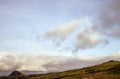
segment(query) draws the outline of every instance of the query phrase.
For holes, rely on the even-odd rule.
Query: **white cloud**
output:
[[[64,38],[65,40],[71,33],[76,32],[75,38],[77,35],[77,46],[76,44],[75,49],[80,49],[78,48],[83,49],[90,48],[94,47],[100,43],[101,39],[101,34],[98,34],[100,33],[96,31],[91,27],[89,26],[93,26],[92,25],[90,17],[86,16],[88,17],[81,18],[83,19],[77,20],[71,21],[71,22],[67,24],[57,28],[54,30],[50,32],[46,32],[46,36],[53,39],[54,40],[58,42],[56,42],[58,45],[58,47],[63,40],[64,42]],[[78,27],[80,33],[79,34],[75,31],[77,30],[76,28]]]
[[[42,55],[28,54],[19,54],[7,52],[0,52],[0,57],[1,55],[0,62],[0,70],[28,70],[35,71],[33,70],[38,71],[47,71],[47,69],[43,67],[43,65],[49,63],[53,63],[54,62],[55,64],[57,60],[58,62],[61,58],[60,56],[59,58],[56,56],[52,56]]]
[[[73,21],[66,24],[67,25],[62,25],[59,27],[58,27],[54,30],[50,32],[46,32],[46,36],[51,38],[51,37],[55,39],[64,39],[68,36],[75,30],[78,25],[79,27],[80,21],[78,20],[73,20]]]
[[[96,57],[92,56],[94,57],[89,56],[91,57],[85,56],[86,57],[78,56],[67,57],[63,56],[53,56],[33,54],[19,54],[7,52],[0,52],[0,70],[5,71],[21,70],[37,71],[43,71],[48,72],[57,71],[61,71],[73,69],[78,68],[89,66],[90,66],[111,60],[120,60],[120,51],[117,51],[119,52],[113,54],[109,56]]]

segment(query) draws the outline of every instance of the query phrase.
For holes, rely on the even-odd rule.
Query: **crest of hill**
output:
[[[14,71],[8,76],[23,76],[24,74],[18,71]]]

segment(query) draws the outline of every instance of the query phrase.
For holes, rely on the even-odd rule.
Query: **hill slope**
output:
[[[111,60],[113,61],[106,62],[99,65],[91,66],[93,67],[88,67],[80,69],[78,69],[67,71],[55,73],[43,74],[29,75],[13,76],[14,77],[10,76],[4,76],[0,77],[0,79],[120,79],[120,61],[115,61]]]

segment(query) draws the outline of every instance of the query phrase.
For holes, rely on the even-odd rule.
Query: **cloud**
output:
[[[120,8],[118,7],[120,7],[119,3],[120,5],[120,0],[112,0],[111,2],[102,7],[102,12],[100,13],[98,19],[97,18],[98,22],[97,24],[96,22],[96,24],[101,32],[104,33],[104,34],[109,36],[113,38],[120,38]],[[106,8],[103,9],[104,6]]]
[[[114,25],[120,24],[119,22],[120,20],[120,16],[119,18],[120,12],[120,8],[119,10],[120,4],[119,6],[120,1],[118,0],[113,0],[109,3],[108,4],[106,7],[107,8],[104,8],[100,16],[101,22],[101,23],[103,26],[102,27],[107,29],[112,28],[113,28]]]
[[[68,57],[62,56],[51,56],[47,55],[33,54],[19,54],[7,52],[0,52],[0,70],[3,71],[7,71],[20,70],[37,71],[50,72],[57,71],[55,72],[59,71],[63,71],[73,69],[85,67],[90,66],[111,60],[120,60],[120,51],[117,51],[119,52],[113,54],[109,56],[95,57],[85,56],[87,57],[77,56]]]
[[[120,7],[119,9],[120,5],[119,6],[120,2],[119,0],[118,0],[112,0],[108,2],[106,1],[101,8],[98,15],[95,15],[95,17],[89,16],[87,17],[91,17],[94,18],[92,21],[88,19],[88,24],[87,21],[85,26],[85,24],[81,25],[80,26],[85,28],[83,30],[79,29],[79,33],[76,32],[75,38],[76,38],[75,42],[72,47],[74,48],[73,51],[75,51],[81,49],[95,48],[97,46],[101,44],[106,45],[110,43],[108,42],[110,42],[108,38],[116,39],[120,39]],[[47,37],[52,38],[54,39],[52,40],[59,40],[57,39],[64,41],[64,39],[68,37],[71,33],[75,32],[77,30],[75,30],[78,25],[79,27],[79,25],[77,24],[83,23],[78,20],[74,20],[76,21],[73,21],[61,27],[59,27],[54,30],[50,32],[47,32],[46,35]],[[58,42],[60,46],[61,42],[62,41]],[[90,26],[86,28],[87,25]]]
[[[117,29],[116,27],[112,32],[107,34],[109,36],[113,38],[120,39],[120,25]]]
[[[1,55],[0,60],[0,70],[28,70],[35,71],[33,70],[40,71],[47,71],[46,68],[43,67],[44,64],[49,63],[56,63],[57,60],[58,62],[61,57],[58,58],[57,56],[49,56],[45,55],[47,56],[42,55],[28,54],[19,54],[7,52],[0,52],[0,57]]]
[[[63,40],[69,36],[76,28],[78,25],[79,27],[80,21],[78,20],[74,20],[70,22],[65,25],[60,25],[62,26],[58,27],[52,31],[48,32],[45,33],[46,37],[52,38],[55,39]]]
[[[95,17],[94,20],[97,20],[93,22],[91,27],[86,29],[82,32],[80,32],[79,35],[78,33],[76,38],[77,40],[75,48],[74,46],[75,50],[90,48],[94,48],[99,44],[103,43],[104,45],[109,44],[109,43],[108,39],[105,39],[106,36],[110,37],[114,39],[119,39],[120,37],[120,8],[118,7],[120,7],[119,3],[120,5],[120,0],[112,0],[112,1],[108,3],[103,6],[101,11],[99,15],[97,16],[99,17]]]
[[[88,25],[91,25],[90,21],[89,23],[90,18],[86,16],[86,17],[83,18],[78,20],[74,20],[70,22],[65,25],[58,27],[52,31],[50,32],[46,32],[45,35],[47,37],[54,40],[55,43],[55,40],[58,47],[67,37],[71,35],[71,33],[75,32],[77,29],[78,26],[79,30],[80,31],[81,31],[86,28],[90,26]],[[83,26],[81,25],[85,25],[86,24],[89,26]],[[91,34],[91,39],[93,37]],[[85,39],[84,37],[83,39]],[[84,32],[85,34],[85,31]]]
[[[74,46],[74,50],[72,51],[76,51],[75,52],[79,50],[80,49],[94,48],[98,45],[101,44],[104,46],[109,44],[109,41],[103,37],[105,36],[100,32],[99,31],[96,26],[92,26],[88,28],[81,32],[77,34],[76,40],[76,44],[75,45],[77,46]]]
[[[87,57],[78,56],[69,58],[60,63],[55,63],[57,64],[51,63],[43,65],[48,68],[54,68],[58,71],[62,71],[74,69],[85,67],[91,66],[105,62],[112,60],[115,60],[120,61],[120,56],[119,58],[120,54],[120,51],[117,52],[108,56],[103,56],[105,57],[101,56],[103,57],[99,56],[101,57],[93,57],[85,56]]]
[[[100,34],[96,32],[91,29],[87,29],[82,32],[78,34],[77,39],[77,45],[76,49],[80,49],[78,48],[83,49],[90,48],[94,47],[100,43],[101,42],[101,38]]]

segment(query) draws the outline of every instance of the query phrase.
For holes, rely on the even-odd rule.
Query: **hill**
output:
[[[78,69],[67,71],[55,73],[43,74],[26,75],[22,75],[8,76],[4,76],[0,77],[0,79],[120,79],[120,61],[116,61],[110,60],[112,61],[105,62],[101,64],[93,66],[80,69]]]
[[[13,71],[9,76],[20,76],[25,75],[20,72],[18,71]]]

